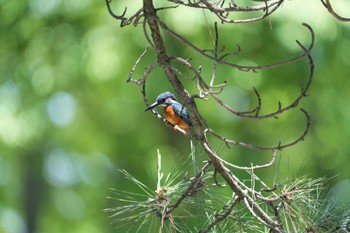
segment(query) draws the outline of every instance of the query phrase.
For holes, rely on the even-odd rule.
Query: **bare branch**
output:
[[[242,170],[247,170],[251,171],[252,170],[264,168],[272,166],[275,162],[276,158],[276,155],[277,149],[273,149],[273,153],[271,161],[265,164],[260,165],[256,165],[248,167],[237,166],[237,165],[230,163],[225,160],[221,158],[215,153],[213,153],[213,156],[218,160],[224,164],[235,169]],[[210,131],[211,131],[211,129],[207,129]],[[227,140],[226,143],[228,143]],[[252,149],[251,147],[250,149]]]
[[[333,10],[333,8],[330,2],[330,0],[321,0],[322,3],[331,14],[338,20],[344,22],[350,22],[350,18],[343,17],[341,16]]]
[[[118,20],[125,21],[129,19],[125,17],[124,17],[126,13],[127,9],[126,7],[123,13],[122,14],[122,15],[119,16],[115,14],[112,10],[110,6],[110,4],[112,0],[106,0],[106,3],[109,14],[114,18]]]
[[[149,36],[147,30],[147,22],[148,21],[144,20],[143,25],[143,31],[146,39],[153,49],[154,47],[155,49],[155,46],[153,42]]]
[[[283,108],[282,108],[280,102],[278,109],[274,112],[263,115],[259,115],[260,110],[261,106],[261,99],[259,94],[255,88],[254,89],[256,95],[258,99],[258,104],[256,108],[252,111],[244,112],[237,111],[232,108],[221,100],[216,94],[210,93],[213,98],[223,107],[227,110],[236,115],[246,118],[265,119],[277,116],[293,108],[297,107],[302,99],[307,96],[307,92],[313,80],[314,70],[314,65],[313,60],[310,54],[310,50],[314,47],[314,40],[315,38],[314,33],[310,26],[306,24],[302,24],[308,28],[311,33],[311,46],[307,49],[297,40],[296,42],[301,48],[304,52],[305,56],[308,58],[309,62],[310,72],[308,81],[304,88],[300,83],[301,90],[300,95],[290,104]],[[253,115],[250,113],[255,113]]]
[[[145,55],[149,49],[149,46],[146,46],[146,48],[137,60],[131,70],[129,74],[128,78],[126,82],[133,82],[137,84],[139,84],[139,80],[134,80],[136,79],[132,78],[133,73],[134,73],[137,66]]]
[[[190,47],[203,56],[209,59],[217,62],[220,64],[235,68],[242,71],[251,71],[264,69],[268,69],[278,67],[282,65],[290,64],[296,62],[305,57],[306,57],[313,47],[314,43],[314,34],[310,26],[306,24],[302,24],[310,31],[312,39],[310,47],[303,53],[300,55],[293,58],[272,64],[265,65],[253,66],[239,65],[225,61],[220,59],[216,59],[214,55],[214,57],[208,54],[203,50],[199,48],[175,32],[173,31],[164,23],[161,20],[157,19],[159,24],[167,33]]]
[[[138,10],[135,14],[129,17],[130,18],[125,17],[125,15],[127,11],[127,7],[125,8],[123,14],[119,16],[115,14],[111,8],[110,3],[113,1],[111,0],[106,0],[106,3],[108,11],[111,16],[117,20],[120,20],[121,22],[120,26],[122,27],[131,24],[135,19],[137,23],[138,22],[141,16],[140,15],[142,14],[143,10],[142,8]],[[135,24],[137,24],[136,22]]]
[[[174,205],[168,207],[167,212],[167,214],[169,214],[174,210],[182,203],[184,199],[193,195],[198,189],[202,187],[203,181],[203,177],[206,171],[209,167],[211,164],[211,162],[206,162],[202,169],[200,171],[194,178],[195,179],[191,180],[191,183],[185,191],[181,196],[175,203]]]
[[[157,57],[156,61],[147,67],[140,79],[133,78],[135,71],[140,65],[149,49],[148,45],[138,58],[131,69],[127,81],[139,85],[145,104],[149,106],[146,90],[147,81],[154,68],[159,66],[165,74],[180,100],[187,109],[192,123],[192,135],[187,135],[182,129],[168,123],[165,119],[156,109],[152,109],[153,114],[175,129],[196,140],[210,160],[206,162],[200,172],[192,179],[185,191],[181,191],[181,197],[175,200],[172,206],[163,206],[162,212],[158,211],[156,216],[161,217],[161,227],[166,219],[173,224],[172,212],[181,205],[185,199],[192,196],[204,186],[204,176],[207,169],[213,164],[214,170],[214,183],[221,187],[216,177],[219,173],[232,191],[232,198],[224,203],[232,203],[221,214],[217,215],[202,232],[210,232],[214,227],[229,217],[239,203],[258,221],[267,227],[273,232],[284,232],[279,213],[282,201],[292,192],[288,191],[278,195],[274,190],[263,194],[255,189],[256,181],[270,191],[271,189],[256,175],[255,170],[270,167],[276,163],[277,151],[294,145],[302,141],[310,129],[310,116],[305,110],[301,109],[306,118],[306,125],[304,131],[298,138],[291,142],[271,147],[263,147],[235,141],[222,136],[209,127],[198,111],[195,100],[196,98],[205,99],[210,96],[225,109],[233,114],[243,118],[256,119],[265,119],[278,116],[283,113],[297,107],[302,99],[307,96],[309,88],[313,80],[314,65],[310,52],[313,48],[315,37],[312,29],[308,24],[303,24],[311,34],[310,46],[306,47],[297,40],[297,44],[301,49],[301,54],[291,58],[271,64],[250,66],[235,64],[225,60],[230,56],[239,54],[240,48],[238,44],[236,52],[227,52],[225,46],[219,46],[219,32],[217,22],[214,26],[213,49],[201,49],[182,36],[169,28],[158,16],[158,12],[175,8],[181,5],[186,7],[210,10],[222,23],[240,23],[253,22],[266,18],[282,5],[283,0],[264,1],[256,6],[238,6],[232,1],[219,0],[215,1],[203,0],[168,0],[177,6],[155,8],[152,0],[143,0],[143,7],[129,18],[125,17],[127,9],[120,16],[113,13],[110,6],[111,0],[106,0],[108,10],[112,17],[121,21],[121,27],[133,23],[134,27],[143,22],[143,29],[144,35]],[[243,112],[237,111],[219,98],[218,94],[225,90],[227,82],[217,83],[217,71],[221,65],[244,71],[257,71],[294,63],[306,57],[309,61],[310,73],[305,84],[298,82],[301,91],[291,104],[284,106],[278,101],[277,110],[261,116],[262,99],[257,89],[252,87],[258,103],[252,110]],[[212,145],[208,141],[207,132],[228,145],[235,145],[254,150],[268,150],[272,152],[271,160],[266,163],[248,166],[238,166],[223,159],[212,149]],[[213,63],[210,77],[205,77],[201,66],[195,68],[191,60],[176,56],[169,55],[161,30],[182,43]],[[254,12],[260,16],[254,18],[238,19],[231,19],[231,14],[237,12]],[[232,173],[233,169],[246,170],[251,176],[251,181],[242,181]],[[197,87],[198,93],[191,93],[187,91],[182,83],[182,77],[192,81],[193,87]],[[320,0],[325,4],[330,5],[328,0]],[[274,212],[269,213],[269,205]],[[179,68],[178,63],[184,67]]]
[[[189,2],[187,3],[181,0],[168,0],[168,1],[185,6],[194,8],[207,9],[208,9],[215,13],[219,13],[222,14],[230,12],[248,12],[265,11],[269,8],[273,7],[273,6],[282,4],[284,0],[281,0],[267,1],[263,4],[255,6],[242,6],[232,5],[232,4],[228,7],[223,7],[223,4],[220,5],[208,2],[209,1],[199,1],[196,3],[191,3]]]
[[[208,225],[206,229],[200,231],[200,233],[205,233],[210,232],[210,228],[211,229],[216,225],[220,223],[220,222],[224,220],[228,217],[230,216],[230,215],[233,211],[236,206],[241,200],[240,198],[236,196],[233,202],[230,204],[228,208],[226,206],[227,211],[223,214],[220,214],[216,216],[213,222]]]
[[[212,135],[226,143],[243,147],[255,150],[280,150],[285,148],[290,147],[300,142],[301,141],[303,141],[309,130],[311,123],[310,117],[308,113],[303,109],[299,109],[303,112],[306,118],[306,124],[305,129],[301,136],[295,140],[287,144],[280,145],[273,147],[264,147],[256,146],[254,145],[241,142],[237,142],[233,140],[228,139],[221,136],[213,130],[210,128],[208,128],[208,131],[212,133]]]
[[[260,218],[262,217],[258,215],[258,213],[262,213],[266,214],[264,211],[260,212],[260,210],[257,214],[257,209],[254,209],[253,205],[252,207],[253,200],[250,199],[249,196],[247,196],[243,199],[247,208],[250,212],[258,221],[264,225],[269,227],[277,232],[284,232],[282,226],[283,225],[277,224],[271,220],[273,222],[268,222],[264,220],[266,219]],[[266,215],[265,217],[266,217],[270,218]]]
[[[224,12],[220,12],[220,10],[211,4],[206,1],[203,1],[207,8],[211,11],[220,19],[222,23],[249,23],[259,21],[263,19],[264,19],[270,15],[276,10],[278,9],[281,4],[282,4],[283,0],[271,5],[268,5],[266,1],[265,3],[265,7],[260,10],[262,10],[266,11],[264,12],[266,13],[259,17],[244,19],[227,19],[228,16],[231,11],[237,11],[235,7],[226,8]],[[244,10],[244,8],[240,8],[240,12]],[[250,7],[250,11],[258,11],[256,10],[252,10]],[[269,10],[270,6],[273,9]]]
[[[270,227],[278,232],[283,232],[281,231],[280,230],[280,226],[273,221],[260,207],[248,194],[247,196],[247,191],[243,189],[238,185],[243,183],[236,177],[227,169],[227,168],[223,166],[222,162],[217,159],[218,156],[216,154],[210,147],[206,141],[202,141],[202,145],[204,149],[207,153],[211,160],[215,168],[222,176],[230,186],[233,191],[237,194],[239,198],[242,198],[248,202],[250,210],[253,210],[254,216],[260,221],[264,223],[265,225]]]
[[[218,47],[219,35],[216,21],[214,25],[215,31],[215,35],[214,52],[214,57],[215,59],[213,67],[211,80],[209,86],[210,86],[209,91],[211,91],[212,87],[213,87],[216,76],[217,60],[216,62],[218,55]]]

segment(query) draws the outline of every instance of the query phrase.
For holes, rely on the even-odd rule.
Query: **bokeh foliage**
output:
[[[156,163],[156,148],[163,154],[163,168],[168,169],[188,155],[190,149],[186,138],[166,127],[152,115],[144,112],[145,107],[137,87],[125,82],[132,66],[147,44],[140,26],[122,28],[108,15],[104,1],[78,0],[27,0],[7,1],[1,0],[0,5],[0,233],[17,233],[35,229],[39,232],[115,232],[103,210],[112,204],[106,199],[111,187],[130,189],[129,184],[121,179],[116,168],[125,169],[146,184],[155,185]],[[298,39],[307,44],[309,35],[301,25],[304,21],[312,26],[316,34],[316,44],[312,54],[315,61],[315,80],[310,90],[310,96],[301,104],[312,116],[312,127],[305,141],[292,148],[283,151],[278,177],[296,176],[308,174],[312,177],[339,175],[330,181],[330,186],[350,177],[349,163],[350,145],[348,141],[350,134],[350,83],[348,79],[350,75],[350,25],[336,21],[318,2],[286,1],[278,11],[266,20],[257,23],[219,27],[222,44],[234,50],[238,43],[242,49],[241,55],[235,56],[234,61],[241,64],[266,64],[301,53],[293,40]],[[304,81],[308,74],[306,60],[295,64],[256,73],[247,73],[225,68],[219,69],[220,77],[228,82],[231,92],[223,98],[241,111],[254,105],[253,85],[261,92],[266,109],[277,108],[277,101],[281,100],[283,104],[291,100],[298,90],[296,79]],[[256,122],[233,118],[213,103],[200,101],[198,105],[201,112],[211,126],[236,139],[261,145],[276,145],[279,141],[288,142],[298,136],[304,127],[304,119],[297,109],[277,120],[261,121]],[[212,18],[208,12],[184,10],[180,7],[162,13],[162,17],[179,33],[199,45],[212,46],[206,20],[211,24]],[[222,155],[226,160],[245,165],[269,159],[268,154],[235,148],[228,150],[219,142],[217,148],[222,149]],[[212,64],[197,58],[194,52],[169,38],[167,42],[169,53],[190,57],[210,76]],[[170,85],[160,69],[156,69],[149,81],[149,98],[154,99],[161,91],[170,90]],[[127,4],[130,12],[138,8],[140,1],[118,1],[112,4],[121,12]],[[150,52],[135,74],[140,76],[155,55]],[[270,177],[275,172],[271,169],[264,171],[261,177]],[[350,8],[349,4],[344,1],[338,6],[340,10]],[[192,83],[184,81],[190,91],[197,90]]]

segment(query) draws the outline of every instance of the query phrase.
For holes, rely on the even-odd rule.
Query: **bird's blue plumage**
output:
[[[157,97],[156,101],[159,102],[163,102],[167,99],[170,98],[176,101],[178,100],[176,99],[175,95],[168,91],[163,93],[162,93]]]
[[[176,114],[183,120],[188,124],[191,126],[192,126],[192,122],[191,121],[188,113],[186,108],[181,105],[181,104],[174,100],[170,100],[172,101],[166,101],[164,104],[168,105],[166,106],[171,106]]]

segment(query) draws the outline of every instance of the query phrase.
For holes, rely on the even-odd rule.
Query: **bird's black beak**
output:
[[[157,102],[154,103],[146,108],[145,111],[146,111],[150,110],[159,105],[161,104]]]

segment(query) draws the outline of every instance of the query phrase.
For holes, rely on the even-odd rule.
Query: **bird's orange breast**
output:
[[[169,122],[175,126],[177,126],[181,128],[187,132],[189,131],[189,126],[186,122],[181,119],[181,117],[176,114],[171,106],[165,106],[167,107],[163,107],[163,112],[164,116],[168,122]]]

